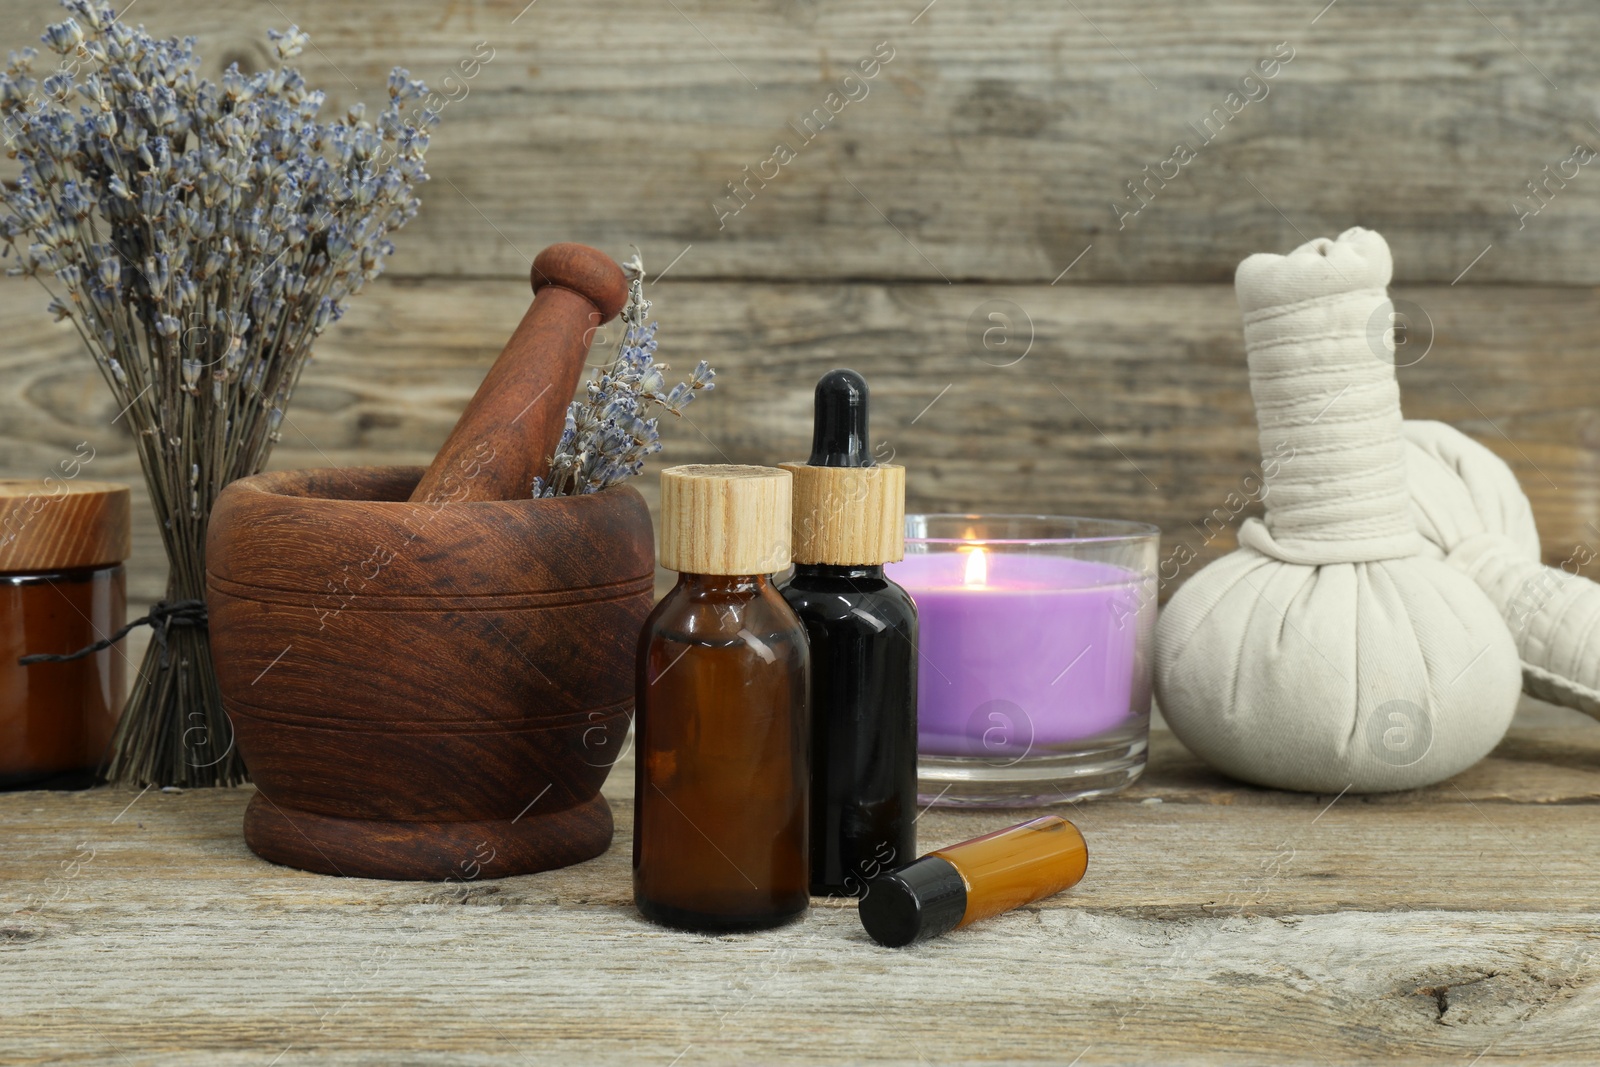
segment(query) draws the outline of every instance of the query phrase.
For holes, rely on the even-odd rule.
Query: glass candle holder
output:
[[[908,514],[905,558],[885,571],[913,596],[920,620],[918,691],[919,802],[964,807],[1048,806],[1117,791],[1137,780],[1146,763],[1151,704],[1151,647],[1157,608],[1158,527],[1140,523],[1044,515]]]

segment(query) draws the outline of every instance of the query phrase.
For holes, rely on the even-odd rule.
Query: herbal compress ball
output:
[[[1264,786],[1319,792],[1396,790],[1429,784],[1469,767],[1499,742],[1516,707],[1521,679],[1516,647],[1496,607],[1470,578],[1435,558],[1428,558],[1412,517],[1386,289],[1392,270],[1389,248],[1378,233],[1354,228],[1335,240],[1315,239],[1286,256],[1258,254],[1243,261],[1235,275],[1263,455],[1280,457],[1267,478],[1266,517],[1242,524],[1239,549],[1199,572],[1178,591],[1159,619],[1156,649],[1156,692],[1171,728],[1192,751],[1226,774]]]
[[[1573,546],[1557,566],[1544,566],[1531,506],[1509,467],[1488,449],[1446,424],[1424,421],[1406,421],[1404,430],[1413,513],[1429,554],[1445,560],[1474,579],[1500,611],[1523,660],[1524,687],[1532,694],[1600,717],[1600,586],[1579,573],[1597,558],[1594,549],[1585,543]]]

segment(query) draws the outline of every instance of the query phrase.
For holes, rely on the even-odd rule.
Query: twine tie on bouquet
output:
[[[109,648],[140,626],[149,625],[160,648],[160,664],[163,669],[170,667],[170,652],[168,644],[168,632],[172,626],[204,628],[207,624],[207,612],[204,600],[182,600],[170,602],[162,600],[153,604],[148,614],[129,622],[111,635],[73,652],[64,654],[36,653],[23,656],[17,661],[23,666],[47,663],[64,663],[76,661]]]

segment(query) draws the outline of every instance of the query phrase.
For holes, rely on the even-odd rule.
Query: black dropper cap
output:
[[[966,884],[957,868],[943,857],[928,855],[872,881],[859,906],[860,919],[867,933],[884,947],[902,947],[923,939],[940,936],[959,925],[968,904]]]
[[[863,377],[852,369],[834,369],[820,378],[815,388],[813,445],[808,464],[812,466],[845,467],[869,467],[874,466],[868,428],[868,387]]]

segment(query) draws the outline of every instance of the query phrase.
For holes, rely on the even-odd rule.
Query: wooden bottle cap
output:
[[[109,483],[52,478],[42,480],[0,480],[0,573],[33,573],[101,566],[123,562],[130,554],[130,492],[127,486]]]
[[[905,472],[901,465],[885,464],[863,467],[814,466],[802,463],[783,463],[780,467],[793,475],[792,558],[797,563],[848,566],[870,566],[903,559]]]
[[[658,556],[661,567],[684,573],[720,575],[765,575],[785,569],[790,563],[791,476],[787,471],[762,466],[697,464],[673,467],[661,471],[661,518]]]

